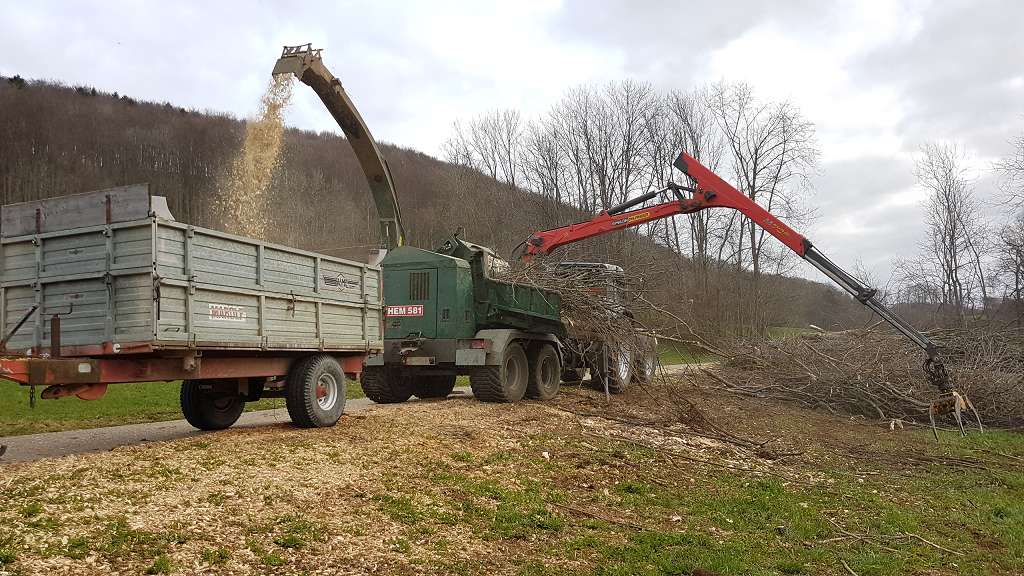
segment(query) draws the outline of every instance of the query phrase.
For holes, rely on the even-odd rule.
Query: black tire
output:
[[[346,400],[346,384],[345,375],[338,362],[331,355],[319,354],[297,362],[292,368],[286,384],[286,406],[293,423],[300,428],[330,427],[335,425],[344,411]]]
[[[374,402],[384,404],[401,403],[410,399],[414,392],[411,380],[401,369],[389,366],[366,366],[363,371],[361,381],[364,394]]]
[[[227,385],[221,385],[216,381],[186,380],[182,382],[180,393],[180,405],[185,419],[195,428],[206,431],[220,430],[228,428],[237,421],[244,409],[244,402],[235,389],[234,394]]]
[[[470,374],[470,383],[474,396],[478,399],[485,402],[515,402],[521,400],[525,395],[529,379],[529,366],[525,352],[520,344],[513,342],[507,345],[504,351],[504,359],[501,366],[492,366],[477,368]]]
[[[584,370],[577,368],[571,368],[569,369],[564,369],[561,374],[561,381],[569,383],[575,383],[580,382],[583,378],[583,374]]]
[[[456,375],[422,375],[416,379],[415,386],[414,395],[421,399],[443,399],[450,395],[455,386],[456,379]]]
[[[622,394],[628,389],[633,380],[633,356],[631,348],[625,345],[602,346],[602,353],[595,358],[594,363],[591,367],[591,386],[597,390],[604,392],[606,384],[608,392],[612,394]]]
[[[531,399],[550,400],[558,394],[561,377],[561,363],[555,348],[547,343],[536,348],[530,362],[530,379],[527,387],[526,396]]]
[[[657,339],[651,338],[643,343],[645,344],[642,354],[637,354],[634,364],[633,381],[639,384],[646,384],[653,380],[656,374],[658,366],[657,347]]]

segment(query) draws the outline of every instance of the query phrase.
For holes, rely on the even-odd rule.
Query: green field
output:
[[[99,400],[87,401],[72,397],[55,400],[37,400],[35,409],[30,407],[28,389],[11,382],[0,380],[0,437],[15,435],[178,419],[182,418],[179,406],[179,383],[156,382],[131,384],[117,384],[109,386],[107,394]],[[284,398],[271,398],[248,404],[245,410],[250,411],[284,407]],[[349,380],[347,388],[347,398],[363,397],[363,393],[358,383]]]
[[[673,342],[659,342],[658,349],[659,362],[664,365],[692,364],[712,361],[716,358],[704,351]]]

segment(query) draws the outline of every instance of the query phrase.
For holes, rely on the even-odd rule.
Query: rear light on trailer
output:
[[[470,349],[486,349],[488,346],[488,340],[482,339],[475,339],[470,341]]]

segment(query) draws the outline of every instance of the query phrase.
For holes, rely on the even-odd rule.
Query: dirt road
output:
[[[5,437],[0,437],[0,446],[6,446],[6,450],[0,458],[0,464],[32,461],[75,454],[107,451],[122,446],[164,441],[206,434],[194,428],[184,420],[158,422]],[[255,428],[269,425],[290,423],[290,418],[284,408],[244,413],[233,428]],[[347,400],[345,414],[358,413],[375,404],[367,398]],[[458,388],[452,394],[470,394],[469,388]]]

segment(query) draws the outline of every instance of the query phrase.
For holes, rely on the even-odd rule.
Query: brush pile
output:
[[[518,264],[497,274],[497,279],[516,285],[536,287],[559,294],[561,301],[561,317],[571,337],[586,341],[600,341],[634,349],[639,353],[649,347],[645,339],[638,338],[638,332],[644,332],[644,326],[633,316],[633,311],[639,308],[643,300],[642,279],[626,276],[621,271],[605,268],[602,264],[586,265],[532,261],[524,264]]]
[[[710,379],[728,391],[745,395],[778,399],[845,415],[858,415],[873,419],[928,422],[927,407],[940,393],[926,383],[923,367],[923,353],[899,335],[880,330],[867,329],[827,333],[807,333],[779,340],[753,343],[735,343],[726,347],[726,360],[721,370],[706,373]],[[929,335],[945,346],[943,358],[954,385],[974,403],[986,425],[1013,427],[1024,425],[1024,331],[978,326],[977,328],[939,331]]]

